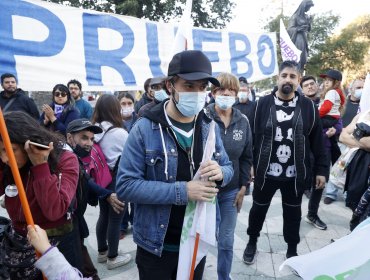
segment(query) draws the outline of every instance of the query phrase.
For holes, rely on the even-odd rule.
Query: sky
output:
[[[234,17],[233,18],[226,28],[229,30],[239,32],[261,32],[264,25],[263,20],[266,23],[270,17],[274,17],[281,12],[281,7],[283,6],[284,15],[291,16],[295,11],[301,2],[301,0],[232,0],[236,5],[233,12]],[[338,31],[360,15],[370,14],[370,3],[366,0],[313,0],[315,6],[310,9],[309,13],[312,14],[323,13],[331,10],[333,14],[337,14],[341,16],[341,19],[338,27]]]

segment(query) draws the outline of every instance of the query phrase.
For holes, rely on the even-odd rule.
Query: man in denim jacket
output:
[[[185,51],[175,55],[169,64],[166,88],[170,95],[170,99],[162,102],[145,113],[144,117],[137,121],[131,131],[122,155],[117,176],[117,193],[119,198],[135,203],[135,210],[133,235],[137,248],[136,262],[139,270],[140,279],[176,279],[177,267],[181,232],[186,208],[188,201],[211,201],[218,191],[216,187],[223,187],[231,180],[233,173],[232,166],[224,149],[219,133],[219,129],[216,125],[216,149],[213,160],[201,165],[203,151],[209,131],[211,119],[203,112],[208,82],[219,86],[219,82],[211,76],[212,68],[209,60],[201,51]],[[202,279],[205,259],[200,262],[195,270],[194,279]],[[208,178],[208,182],[191,180],[199,168],[202,178]]]

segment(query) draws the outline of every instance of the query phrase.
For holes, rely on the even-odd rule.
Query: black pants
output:
[[[261,190],[260,186],[256,186],[253,191],[253,204],[249,214],[249,224],[247,232],[251,239],[257,239],[259,236],[269,208],[272,198],[279,188],[282,196],[283,218],[283,233],[285,242],[292,245],[300,243],[300,238],[299,233],[301,217],[301,205],[303,192],[298,192],[298,196],[295,190],[294,181],[283,182],[281,181],[266,179],[265,184]]]
[[[167,280],[176,280],[179,252],[173,252],[163,251],[161,258],[155,255],[150,253],[138,246],[137,248],[136,261],[139,272],[139,276],[140,280],[150,280],[154,279]],[[194,280],[201,280],[203,275],[206,259],[206,257],[204,257],[197,266],[194,273]]]

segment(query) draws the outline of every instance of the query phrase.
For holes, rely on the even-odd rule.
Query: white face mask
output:
[[[355,89],[354,96],[356,99],[360,99],[362,94],[362,90],[364,89]]]
[[[161,89],[162,90],[154,91],[154,98],[158,101],[162,102],[164,100],[168,98],[168,96],[165,90]]]
[[[179,97],[179,101],[175,104],[177,108],[183,116],[187,117],[191,117],[197,115],[203,108],[204,107],[207,93],[205,92],[178,92]]]
[[[235,102],[235,97],[233,96],[225,96],[217,95],[215,101],[216,104],[220,109],[225,110],[226,110],[232,107]]]
[[[134,107],[122,107],[121,110],[121,114],[123,117],[127,117],[131,116],[134,111]]]
[[[238,94],[238,98],[243,100],[247,100],[248,98],[248,93],[246,92],[239,92]]]

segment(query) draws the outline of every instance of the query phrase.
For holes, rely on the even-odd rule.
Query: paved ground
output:
[[[246,197],[242,210],[238,217],[238,221],[235,233],[234,257],[231,277],[235,280],[270,280],[274,279],[285,280],[301,279],[287,271],[280,273],[278,269],[281,263],[285,260],[286,246],[282,234],[282,215],[281,198],[278,192],[273,199],[258,244],[259,255],[255,264],[251,266],[245,265],[242,261],[242,256],[247,240],[246,230],[248,223],[248,215],[251,204],[251,196]],[[320,218],[328,224],[328,229],[325,231],[319,230],[308,224],[302,219],[300,233],[301,237],[301,241],[298,247],[298,254],[304,254],[325,246],[330,243],[330,239],[335,238],[339,238],[349,233],[348,224],[351,214],[349,209],[344,207],[344,201],[339,201],[327,206],[321,202],[319,213]],[[125,266],[114,270],[107,270],[105,264],[94,263],[96,266],[102,279],[112,280],[125,279],[139,279],[135,263],[134,261]],[[90,235],[86,242],[93,260],[95,263],[97,257],[97,249],[95,231],[95,226],[99,211],[98,208],[89,207],[86,214],[87,219],[90,229]],[[217,259],[217,250],[213,247],[207,256],[207,261],[204,276],[204,280],[217,279],[217,273],[216,269]],[[132,235],[129,235],[120,241],[120,249],[131,254],[134,260],[136,251],[136,246],[132,240]],[[308,200],[304,196],[302,209],[303,215],[306,215]],[[0,215],[6,215],[5,210],[1,208]]]

